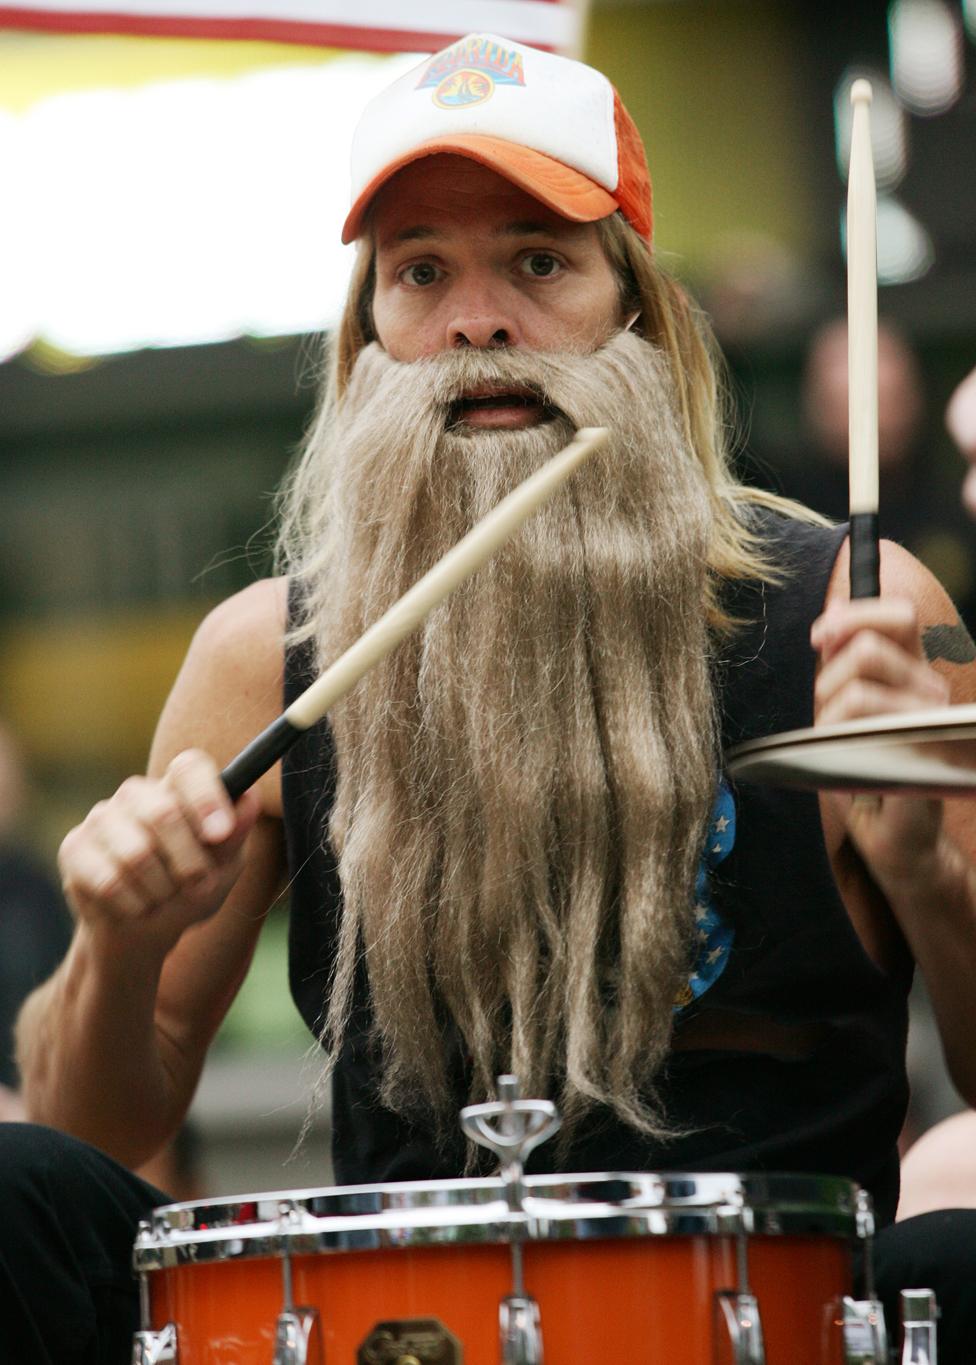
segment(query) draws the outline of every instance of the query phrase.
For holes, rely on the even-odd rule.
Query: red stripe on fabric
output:
[[[462,31],[432,32],[268,19],[222,19],[214,17],[196,18],[189,16],[146,16],[127,13],[51,12],[19,7],[0,6],[0,27],[79,33],[111,33],[262,41],[384,52],[410,51],[433,52],[465,35]],[[550,45],[536,44],[544,50],[553,50]],[[552,4],[562,0],[546,0]]]

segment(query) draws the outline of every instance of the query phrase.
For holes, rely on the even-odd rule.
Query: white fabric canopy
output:
[[[32,0],[24,5],[0,5],[0,27],[80,32],[102,32],[277,41],[379,51],[432,51],[469,32],[490,32],[541,47],[579,55],[584,0],[408,0],[245,0],[57,0]]]
[[[47,90],[24,108],[0,106],[0,177],[8,209],[0,221],[0,362],[39,341],[63,355],[90,356],[147,346],[187,345],[242,336],[280,336],[328,328],[341,308],[353,252],[340,245],[339,232],[348,207],[348,150],[353,128],[367,99],[417,62],[414,52],[431,52],[470,31],[489,31],[544,47],[572,51],[578,44],[585,0],[85,0],[35,0],[19,6],[0,5],[0,27],[64,33],[130,34],[290,42],[346,49],[328,61],[295,52],[295,62],[246,70],[113,82],[110,62],[96,81]],[[362,51],[402,53],[378,60]]]

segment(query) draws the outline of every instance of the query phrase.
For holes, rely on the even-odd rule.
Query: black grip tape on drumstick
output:
[[[850,594],[852,599],[880,597],[880,568],[878,526],[878,512],[853,513],[850,517]]]
[[[235,801],[262,776],[267,772],[305,731],[289,722],[286,714],[282,714],[244,748],[221,772],[221,780],[231,800]]]

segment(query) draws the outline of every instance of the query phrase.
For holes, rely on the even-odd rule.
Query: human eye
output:
[[[550,278],[560,273],[564,269],[563,262],[553,253],[546,250],[533,250],[523,255],[520,259],[518,267],[522,274],[535,279],[543,279]]]
[[[398,279],[403,283],[411,287],[421,288],[426,287],[436,282],[440,277],[441,273],[437,266],[429,261],[421,261],[408,264],[398,272]]]

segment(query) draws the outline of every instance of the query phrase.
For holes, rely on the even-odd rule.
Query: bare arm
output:
[[[905,796],[885,796],[880,802],[860,801],[833,792],[822,799],[826,840],[835,850],[845,838],[856,848],[868,877],[881,892],[926,979],[937,1018],[948,1068],[958,1090],[971,1103],[976,1103],[976,996],[971,985],[976,978],[976,804],[967,799],[941,801]],[[976,701],[976,668],[972,647],[948,596],[934,578],[904,550],[886,543],[882,548],[882,599],[850,603],[846,599],[846,555],[838,561],[824,614],[814,626],[812,640],[822,659],[816,694],[816,718],[823,723],[888,712]]]
[[[179,1126],[193,1095],[207,1049],[246,972],[263,919],[281,883],[283,862],[277,769],[232,808],[219,781],[219,767],[279,712],[281,691],[284,597],[281,583],[258,583],[212,612],[198,632],[157,727],[147,778],[130,778],[108,802],[101,802],[63,842],[60,860],[65,889],[77,919],[74,941],[61,968],[26,1001],[18,1025],[18,1050],[29,1117],[89,1140],[129,1165],[137,1165],[153,1153]]]

